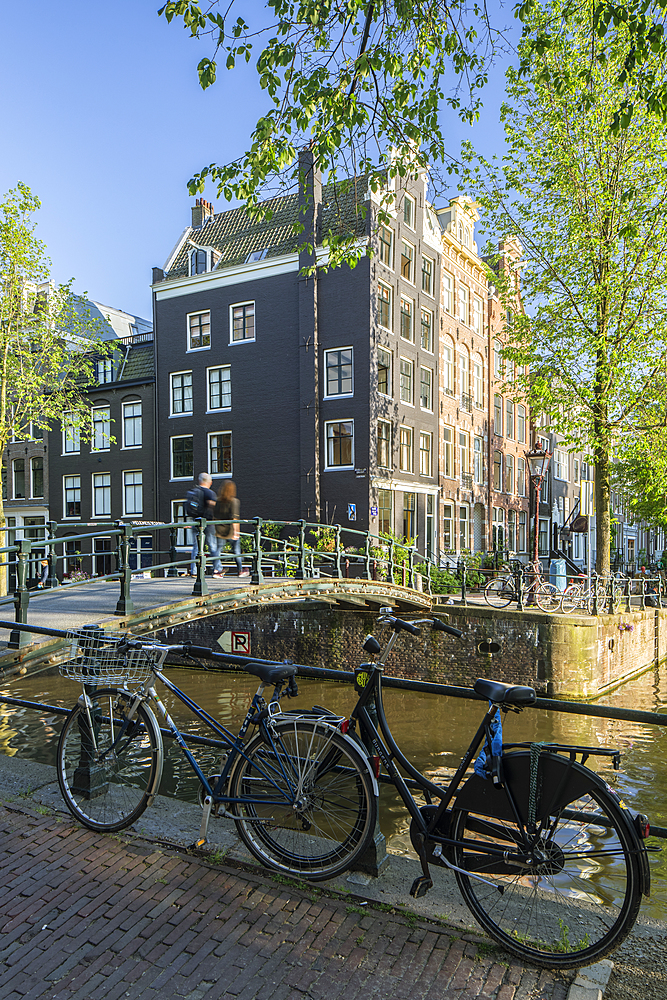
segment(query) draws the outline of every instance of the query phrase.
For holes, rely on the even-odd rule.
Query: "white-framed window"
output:
[[[420,384],[420,400],[421,408],[429,411],[433,411],[433,371],[429,368],[421,367]]]
[[[414,435],[411,427],[401,426],[399,430],[399,469],[404,472],[412,473],[414,469]]]
[[[514,494],[514,455],[510,453],[505,456],[505,481],[504,488],[506,493],[510,494]]]
[[[442,279],[443,299],[443,306],[445,310],[449,315],[453,315],[453,304],[454,300],[453,296],[454,284],[452,275],[445,271],[443,271]]]
[[[481,336],[483,331],[483,305],[482,301],[479,297],[475,296],[473,298],[473,328],[476,333]]]
[[[493,489],[499,492],[502,491],[502,471],[503,465],[502,460],[503,456],[500,450],[495,450],[493,454]]]
[[[104,384],[109,383],[113,381],[113,360],[110,358],[106,358],[100,359],[96,362],[96,373],[98,384]]]
[[[459,371],[460,383],[461,407],[468,412],[472,412],[472,401],[470,393],[470,362],[467,348],[464,346],[460,346],[459,353]]]
[[[171,502],[171,524],[186,524],[185,499],[179,499]],[[175,543],[176,547],[185,547],[188,545],[187,532],[187,528],[176,528],[176,536]]]
[[[94,451],[110,450],[110,406],[92,407],[92,437],[91,450]]]
[[[460,505],[459,510],[459,543],[461,551],[470,549],[470,527],[469,510],[466,505]]]
[[[208,433],[208,457],[209,461],[208,470],[211,477],[231,476],[232,472],[232,433],[230,431]]]
[[[502,350],[502,343],[497,338],[494,341],[493,353],[494,363],[494,377],[501,381],[504,377],[504,365],[501,352]]]
[[[93,505],[93,517],[110,517],[111,513],[111,473],[95,473],[92,477]]]
[[[414,300],[401,295],[400,302],[400,336],[404,339],[410,342],[414,342]]]
[[[434,261],[429,257],[423,255],[422,260],[421,283],[422,291],[429,295],[433,295],[434,279]]]
[[[255,311],[255,301],[249,301],[230,305],[230,344],[247,342],[256,340]]]
[[[415,274],[415,247],[406,240],[402,240],[401,247],[401,274],[404,279],[414,284]]]
[[[447,335],[443,339],[443,385],[444,391],[447,395],[454,396],[455,392],[454,355],[454,348],[453,341]]]
[[[538,546],[538,555],[543,556],[549,556],[549,520],[540,518],[539,521]]]
[[[527,513],[524,511],[519,512],[518,525],[517,551],[520,553],[525,553],[527,544]]]
[[[326,469],[350,469],[354,467],[354,420],[340,420],[325,423],[326,449]]]
[[[31,477],[31,496],[36,499],[44,497],[44,461],[42,456],[37,456],[30,459]]]
[[[390,422],[386,421],[378,421],[377,430],[377,460],[379,468],[392,469],[391,459],[392,455],[391,433],[392,427]]]
[[[413,373],[413,362],[404,358],[400,358],[400,369],[399,373],[400,387],[400,398],[402,402],[412,405],[414,396],[413,385],[414,374]]]
[[[122,448],[126,449],[138,448],[142,446],[142,401],[132,401],[122,404],[123,442]]]
[[[453,505],[449,503],[445,503],[442,508],[443,514],[443,518],[442,543],[444,551],[449,552],[453,551],[454,547],[454,516]]]
[[[26,499],[27,494],[26,489],[25,464],[25,460],[23,458],[14,460],[12,464],[13,478],[13,499]]]
[[[416,494],[413,492],[403,492],[403,536],[410,541],[408,543],[413,543],[417,535],[417,521]]]
[[[526,409],[524,405],[520,404],[517,407],[517,438],[520,443],[526,443]]]
[[[123,472],[123,514],[126,516],[141,515],[143,512],[143,488],[142,471],[137,470]]]
[[[378,324],[389,331],[393,331],[393,291],[392,287],[381,282],[378,285]]]
[[[499,436],[502,436],[503,432],[503,400],[501,395],[495,393],[494,398],[494,433]]]
[[[211,343],[211,315],[210,310],[194,313],[187,314],[187,352],[210,349]]]
[[[483,409],[484,405],[484,370],[483,359],[479,354],[475,354],[473,360],[473,369],[474,407]]]
[[[578,459],[573,459],[573,482],[577,485],[580,481],[580,464]]]
[[[378,489],[378,530],[379,534],[387,534],[392,531],[393,521],[392,510],[393,512],[393,494],[391,490]]]
[[[565,481],[569,479],[568,472],[568,454],[564,451],[560,449],[554,449],[553,474],[554,478]]]
[[[207,369],[207,391],[208,397],[207,402],[209,411],[224,410],[231,409],[231,366],[226,365],[224,366],[212,367]]]
[[[173,436],[170,440],[171,466],[171,479],[194,479],[193,447],[193,435]]]
[[[458,439],[459,437],[459,465],[461,478],[470,476],[470,438],[468,432],[459,430]]]
[[[429,309],[421,308],[421,348],[429,353],[433,353],[433,314]]]
[[[443,475],[447,478],[454,478],[454,464],[453,443],[454,435],[453,428],[446,426],[443,429]]]
[[[419,456],[420,476],[430,478],[432,475],[432,434],[424,431],[420,431],[420,445]]]
[[[383,395],[390,397],[393,395],[392,376],[392,353],[384,348],[378,348],[378,392]]]
[[[379,231],[379,254],[381,262],[392,270],[394,265],[393,259],[394,249],[394,237],[393,230],[386,226],[380,226]]]
[[[81,517],[81,479],[80,475],[65,475],[63,478],[63,515],[64,519],[72,519]]]
[[[416,221],[416,203],[415,198],[405,192],[403,202],[403,221],[405,225],[414,230]]]
[[[325,398],[337,396],[353,396],[353,347],[325,350]]]
[[[517,539],[516,524],[517,518],[515,510],[509,510],[507,517],[507,541],[509,550],[515,552],[517,551]]]
[[[517,457],[517,477],[516,481],[517,487],[517,494],[520,496],[526,496],[526,468],[525,459],[521,457]]]
[[[170,384],[171,416],[191,415],[193,412],[193,400],[192,371],[170,373]]]
[[[62,454],[80,454],[80,430],[77,416],[71,411],[66,411],[63,415],[61,423],[62,429]]]
[[[506,428],[506,437],[510,439],[514,439],[514,402],[510,399],[505,399],[505,406]]]
[[[191,250],[189,257],[190,271],[190,276],[193,276],[204,273],[208,270],[208,253],[206,249],[198,248],[196,247]]]
[[[473,474],[475,484],[482,485],[484,481],[483,441],[482,437],[476,436],[474,438],[473,465]]]
[[[463,283],[459,281],[458,286],[458,315],[460,322],[469,325],[469,289]]]
[[[494,507],[492,513],[492,541],[494,546],[501,550],[505,548],[505,512],[504,508],[498,507]]]

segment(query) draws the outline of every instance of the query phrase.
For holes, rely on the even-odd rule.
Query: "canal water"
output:
[[[529,709],[520,714],[507,713],[504,722],[504,741],[548,741],[622,750],[621,770],[615,773],[608,758],[590,758],[587,765],[601,774],[632,808],[647,813],[654,824],[667,828],[667,728],[627,722]],[[384,703],[391,730],[408,758],[433,781],[445,781],[452,774],[478,725],[483,707],[480,702],[385,688]],[[238,728],[257,685],[256,678],[241,674],[211,673],[170,668],[170,678],[234,733]],[[0,704],[0,751],[54,765],[62,716]],[[667,665],[657,670],[648,672],[603,700],[602,704],[667,713]],[[0,693],[28,700],[71,707],[81,691],[76,684],[51,673],[16,679],[0,687]],[[322,705],[342,715],[348,715],[356,702],[352,684],[299,678],[299,697],[288,705],[293,708]],[[381,786],[381,825],[390,852],[413,856],[408,830],[409,820],[402,802],[391,786]],[[168,742],[161,792],[192,801],[197,799],[198,783],[172,740]],[[653,840],[664,848],[661,855],[652,856],[652,899],[642,908],[645,914],[667,921],[667,840]],[[160,692],[181,730],[210,736],[168,692]],[[213,752],[204,747],[193,750],[206,774],[218,771]]]

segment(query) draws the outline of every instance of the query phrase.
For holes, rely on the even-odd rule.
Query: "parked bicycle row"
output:
[[[200,782],[202,818],[197,847],[206,843],[209,821],[214,814],[232,821],[245,845],[260,862],[280,872],[316,881],[330,878],[353,867],[373,839],[377,819],[379,774],[395,786],[410,816],[410,837],[423,869],[410,891],[419,898],[432,886],[430,865],[453,871],[463,898],[476,920],[504,948],[522,960],[547,968],[570,968],[594,962],[617,946],[631,930],[650,884],[646,839],[650,828],[646,816],[632,814],[604,780],[584,765],[591,756],[608,757],[617,769],[621,757],[617,750],[543,743],[503,744],[502,717],[507,711],[520,712],[536,701],[534,688],[479,679],[473,689],[489,705],[450,783],[441,785],[428,779],[408,761],[393,737],[382,704],[382,676],[389,654],[400,634],[419,636],[424,629],[440,630],[459,642],[465,635],[438,617],[407,622],[384,610],[377,625],[389,633],[384,645],[372,634],[362,645],[370,659],[355,669],[356,704],[347,719],[322,708],[284,709],[283,699],[297,696],[296,666],[235,656],[186,643],[171,645],[110,635],[97,626],[72,633],[21,625],[28,631],[71,640],[70,654],[59,670],[82,686],[80,695],[64,724],[57,748],[57,778],[67,807],[82,824],[96,831],[119,831],[134,823],[158,794],[164,759],[158,712]],[[205,668],[202,659],[237,664],[260,680],[238,734],[234,734],[176,686],[163,671],[170,654]],[[221,753],[218,773],[206,775],[155,690],[158,681],[213,732]]]

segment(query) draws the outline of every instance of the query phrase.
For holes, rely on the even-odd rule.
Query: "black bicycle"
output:
[[[647,817],[633,815],[603,779],[583,765],[591,755],[611,757],[616,770],[621,758],[617,750],[543,743],[502,744],[500,719],[505,711],[520,711],[536,701],[534,688],[479,679],[473,690],[490,704],[451,782],[445,788],[426,779],[405,757],[392,736],[383,708],[381,680],[385,661],[400,631],[419,636],[421,624],[460,637],[463,633],[435,618],[409,623],[388,614],[379,619],[393,630],[383,649],[374,636],[368,636],[363,648],[378,659],[358,667],[354,675],[359,698],[350,718],[350,732],[355,732],[393,782],[412,818],[410,835],[424,872],[414,883],[410,893],[417,898],[433,886],[428,865],[435,864],[453,871],[466,904],[488,934],[516,957],[542,967],[564,969],[590,964],[617,947],[630,931],[638,914],[642,894],[649,894],[650,878],[645,838],[650,834]],[[427,804],[419,805],[396,765],[417,784]],[[479,753],[472,775],[467,771]]]

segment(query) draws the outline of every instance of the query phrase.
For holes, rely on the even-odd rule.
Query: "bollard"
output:
[[[57,558],[55,550],[55,543],[48,546],[48,576],[45,586],[48,590],[59,586],[60,582],[57,576]],[[49,521],[47,525],[48,535],[49,539],[56,539],[57,522],[53,521]]]
[[[30,554],[32,546],[28,539],[21,539],[16,542],[18,548],[17,557],[17,588],[14,595],[15,611],[15,623],[20,624],[27,624],[27,619],[29,603],[29,592],[27,588],[28,569]],[[8,648],[18,649],[33,642],[28,633],[15,629],[10,632]]]
[[[130,551],[130,541],[133,535],[133,526],[117,521],[114,526],[118,530],[116,552],[117,570],[120,574],[120,595],[114,614],[123,615],[133,612],[135,608],[130,596],[131,580],[131,568],[129,563]]]
[[[169,529],[170,533],[169,562],[173,564],[177,561],[177,550],[176,541],[178,528],[173,526]],[[178,567],[174,565],[169,565],[167,572],[167,577],[170,578],[178,577]]]
[[[205,536],[206,518],[197,518],[198,526],[197,530],[198,534],[198,554],[196,558],[197,572],[197,576],[193,587],[192,596],[204,596],[209,593],[205,575],[206,571]]]
[[[260,584],[264,582],[264,577],[262,567],[261,530],[263,522],[262,517],[255,517],[254,520],[255,527],[254,532],[254,542],[255,548],[252,559],[251,584]]]

